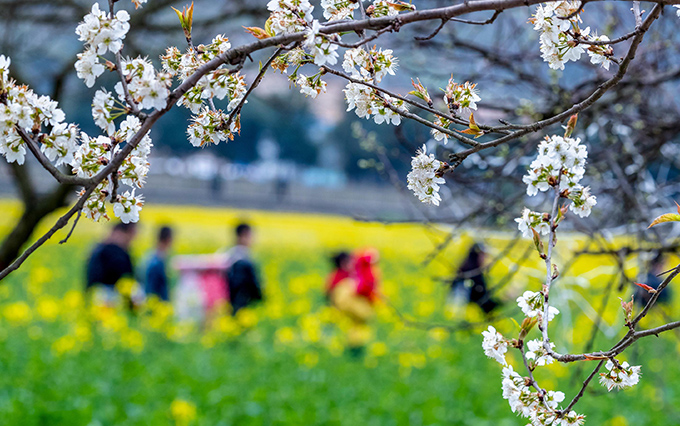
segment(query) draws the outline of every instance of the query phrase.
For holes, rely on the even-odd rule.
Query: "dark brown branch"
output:
[[[581,388],[577,394],[572,400],[568,406],[560,412],[564,415],[569,413],[573,407],[580,399],[584,394],[585,390],[591,381],[597,374],[606,360],[602,359],[598,363],[594,370],[590,374],[584,381]]]
[[[70,238],[73,233],[82,214],[82,209],[78,211],[78,215],[74,221],[72,226],[66,237],[60,241],[59,240],[59,244],[65,244]]]
[[[46,170],[61,184],[76,185],[81,185],[85,182],[83,179],[76,176],[63,174],[57,167],[56,168],[38,147],[37,144],[31,136],[24,129],[17,125],[15,127],[17,132],[25,143],[29,150],[38,161],[42,167]]]
[[[415,37],[416,40],[421,41],[425,41],[429,40],[433,38],[442,30],[446,23],[451,21],[456,22],[473,25],[485,25],[492,24],[502,12],[502,10],[496,10],[491,18],[490,18],[485,21],[480,21],[468,20],[456,18],[451,18],[447,20],[442,20],[440,24],[432,33],[427,36],[423,37]]]

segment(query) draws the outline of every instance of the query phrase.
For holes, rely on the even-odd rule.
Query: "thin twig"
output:
[[[59,242],[59,244],[65,244],[69,239],[73,233],[80,218],[82,214],[82,209],[78,211],[78,214],[71,228],[66,237]]]
[[[577,394],[572,400],[568,406],[560,412],[564,415],[569,413],[573,407],[580,399],[584,394],[585,390],[589,384],[592,379],[596,376],[605,361],[604,359],[600,360],[595,368],[583,382],[582,386]]]

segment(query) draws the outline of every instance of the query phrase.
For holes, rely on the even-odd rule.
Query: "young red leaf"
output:
[[[657,290],[650,286],[646,284],[642,283],[634,282],[634,284],[642,288],[648,292],[652,294],[658,293],[657,292]]]

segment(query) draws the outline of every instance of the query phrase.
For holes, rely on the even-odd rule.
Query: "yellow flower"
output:
[[[83,297],[81,291],[72,290],[67,292],[63,300],[63,303],[66,311],[73,311],[82,307],[83,307],[84,303]]]
[[[58,339],[52,344],[52,348],[53,352],[57,355],[62,355],[66,353],[74,351],[76,347],[76,340],[74,336],[70,335],[66,335]]]
[[[388,351],[388,349],[387,345],[383,342],[374,342],[369,346],[368,351],[370,355],[376,357],[380,357],[386,355]]]
[[[433,339],[439,342],[443,341],[447,339],[449,335],[449,333],[445,328],[441,327],[436,327],[432,329],[431,329],[428,334]]]
[[[36,309],[39,315],[42,319],[50,322],[55,320],[59,314],[59,305],[54,299],[50,298],[40,298],[37,304]]]
[[[26,324],[30,322],[32,318],[31,308],[25,302],[21,301],[13,303],[7,305],[4,310],[4,315],[7,320],[13,323],[22,324]]]
[[[275,334],[276,340],[280,343],[285,344],[289,344],[295,340],[295,330],[291,327],[284,327],[277,330]]]
[[[235,317],[237,321],[242,327],[247,328],[251,328],[255,326],[258,322],[257,316],[253,310],[248,308],[243,308],[236,313]]]
[[[177,425],[187,425],[193,421],[196,417],[196,406],[190,402],[180,399],[175,399],[171,404],[170,408],[171,414]]]
[[[124,347],[128,348],[134,352],[138,353],[142,351],[144,347],[144,337],[139,331],[130,329],[121,334],[121,342]]]

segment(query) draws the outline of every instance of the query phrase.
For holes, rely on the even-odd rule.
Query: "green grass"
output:
[[[515,416],[501,397],[500,366],[483,355],[480,330],[447,333],[440,329],[429,331],[406,327],[388,307],[381,305],[371,325],[372,337],[363,355],[353,357],[345,348],[345,324],[341,316],[324,305],[322,291],[328,268],[327,256],[333,249],[372,246],[380,250],[383,291],[407,317],[430,323],[456,324],[462,319],[445,311],[446,288],[433,278],[449,274],[472,240],[466,235],[425,268],[420,262],[446,234],[443,229],[432,231],[418,225],[359,224],[338,217],[228,210],[148,206],[142,214],[142,231],[133,251],[138,258],[148,249],[155,226],[167,222],[178,228],[176,253],[209,253],[228,243],[227,229],[245,217],[257,227],[256,257],[262,267],[268,302],[235,321],[227,317],[209,331],[187,328],[169,321],[150,324],[154,317],[111,313],[95,319],[82,306],[83,264],[92,245],[105,234],[107,226],[82,222],[67,245],[50,244],[40,250],[0,287],[0,425],[160,425],[171,424],[214,425],[326,424],[335,425],[524,425],[528,422]],[[680,424],[680,373],[676,335],[671,332],[660,338],[647,338],[622,358],[643,366],[641,384],[629,390],[609,393],[595,382],[575,410],[587,415],[587,425],[653,425]],[[611,266],[593,258],[576,263],[569,279],[554,291],[555,300],[566,297],[568,289],[582,298],[566,304],[551,331],[560,351],[581,351],[590,334],[592,323],[582,312],[583,302],[598,309]],[[503,291],[504,314],[521,321],[520,311],[512,301],[525,289],[539,289],[540,259],[531,258]],[[548,389],[564,391],[569,401],[588,372],[577,364],[538,369],[537,379]],[[599,335],[595,347],[604,349],[624,333],[618,297],[630,297],[629,289],[611,296],[604,321],[612,326],[612,336]],[[510,252],[508,259],[490,270],[490,284],[503,277],[525,250],[524,242]],[[0,235],[4,234],[18,213],[14,203],[1,203]],[[509,237],[478,230],[492,253],[501,252]],[[184,418],[170,410],[174,401],[186,401],[197,410]],[[495,326],[511,338],[517,329],[510,319],[496,321]],[[463,317],[474,322],[482,317],[472,306]],[[560,247],[577,248],[580,240],[564,238]],[[50,302],[57,302],[57,311],[50,313]],[[660,322],[655,316],[645,326]],[[517,356],[512,361],[521,374]]]

